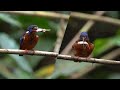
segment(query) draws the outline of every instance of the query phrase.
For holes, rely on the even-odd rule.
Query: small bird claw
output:
[[[35,50],[33,49],[32,48],[33,54],[32,55],[36,54],[35,53]]]
[[[74,60],[74,62],[82,62],[79,60]]]

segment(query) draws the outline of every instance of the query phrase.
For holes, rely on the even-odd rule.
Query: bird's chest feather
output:
[[[81,56],[87,56],[91,50],[90,45],[89,43],[81,41],[79,41],[79,43],[78,41],[74,47],[76,51],[77,54]]]
[[[26,35],[25,38],[25,42],[28,44],[33,44],[34,43],[36,39],[36,35]]]
[[[38,40],[39,37],[36,35],[31,35],[27,34],[26,36],[25,34],[24,41],[23,45],[25,45],[22,47],[29,49],[35,48],[33,47],[37,44]]]
[[[76,49],[84,51],[89,50],[90,49],[89,45],[90,46],[87,42],[80,41],[76,43],[77,45],[76,44]]]

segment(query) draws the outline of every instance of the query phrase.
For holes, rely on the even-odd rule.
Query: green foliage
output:
[[[87,66],[88,68],[93,66],[92,65],[91,63],[83,63],[85,62],[78,63],[71,61],[60,60],[56,60],[56,63],[55,72],[50,76],[46,78],[53,79],[54,79],[58,77],[63,76],[67,77],[71,75],[76,72],[83,72],[86,68]]]
[[[51,51],[53,50],[56,39],[56,33],[59,25],[58,25],[59,23],[53,21],[47,18],[32,16],[30,16],[7,14],[0,13],[0,23],[6,22],[4,23],[9,24],[9,27],[7,27],[12,29],[11,33],[7,32],[9,33],[2,32],[5,31],[0,29],[0,46],[1,48],[10,49],[19,49],[19,40],[21,36],[26,30],[27,27],[32,24],[38,25],[38,27],[47,29],[51,29],[51,31],[50,32],[42,33],[38,33],[38,34],[40,37],[39,41],[34,49],[36,50]],[[39,63],[43,60],[44,56],[33,56],[25,55],[22,57],[18,56],[20,55],[8,54],[1,54],[0,57],[1,57],[0,66],[0,78],[4,77],[5,78],[12,79],[10,78],[17,79],[15,78],[22,79],[33,79],[38,77],[40,76],[36,76],[33,70],[37,65]],[[57,26],[53,26],[53,24],[55,25]]]
[[[34,69],[40,62],[40,66],[45,57],[43,56],[35,56],[25,55],[22,57],[18,56],[20,55],[8,54],[0,54],[0,78],[13,79],[26,79],[45,78],[50,79],[63,78],[67,78],[77,72],[82,73],[83,73],[87,70],[92,67],[94,67],[95,66],[90,63],[86,63],[84,62],[78,63],[71,61],[60,60],[56,60],[55,66],[55,69],[53,63],[52,65],[51,65],[40,67],[39,66],[35,72]],[[11,31],[9,32],[2,32],[5,31],[0,29],[0,48],[11,49],[19,49],[19,40],[21,35],[25,32],[27,27],[32,24],[36,24],[37,25],[41,28],[51,29],[51,31],[50,32],[42,33],[38,33],[39,37],[40,35],[40,39],[39,41],[34,49],[36,50],[49,51],[53,51],[57,36],[57,31],[60,30],[60,22],[59,24],[58,20],[53,20],[46,18],[33,16],[6,14],[0,13],[0,23],[5,23],[6,28],[11,28]],[[107,50],[114,46],[120,46],[120,29],[119,32],[117,32],[115,36],[108,38],[99,38],[101,39],[96,38],[95,42],[94,40],[95,48],[93,54],[94,57],[98,56],[103,53]],[[113,71],[110,72],[105,69],[100,69],[102,70],[97,70],[93,73],[86,75],[86,78],[106,78],[111,79],[116,78],[120,78],[120,73],[112,72]],[[119,12],[109,11],[106,15],[117,18],[119,18]],[[64,13],[68,14],[67,10],[60,13]],[[8,29],[4,30],[7,31]],[[9,26],[7,25],[8,23],[9,25]]]
[[[97,56],[102,53],[114,46],[120,46],[120,34],[119,31],[116,35],[116,36],[108,38],[103,38],[95,40],[94,45],[95,43],[95,48],[93,53],[95,57],[96,56]]]
[[[10,25],[18,27],[22,27],[22,23],[21,23],[10,15],[6,14],[0,14],[0,19],[5,22],[9,23]]]
[[[114,18],[119,18],[119,11],[107,11],[106,15]]]
[[[1,37],[0,41],[1,43],[0,44],[2,48],[9,49],[17,49],[18,47],[18,46],[15,41],[14,39],[10,38],[7,34],[3,33],[0,33],[0,39]],[[33,71],[32,70],[31,67],[30,67],[28,62],[26,61],[24,57],[19,57],[19,55],[15,55],[11,54],[10,55],[13,59],[14,60],[15,60],[20,67],[24,69],[22,70],[25,70],[29,72]]]

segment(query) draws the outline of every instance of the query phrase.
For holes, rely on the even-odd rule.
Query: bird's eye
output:
[[[32,28],[35,30],[37,30],[37,27]]]

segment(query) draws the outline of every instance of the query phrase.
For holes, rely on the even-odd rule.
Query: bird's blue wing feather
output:
[[[20,39],[20,48],[23,42],[25,33],[24,33]]]
[[[23,37],[21,37],[20,40],[20,46],[23,42]]]

